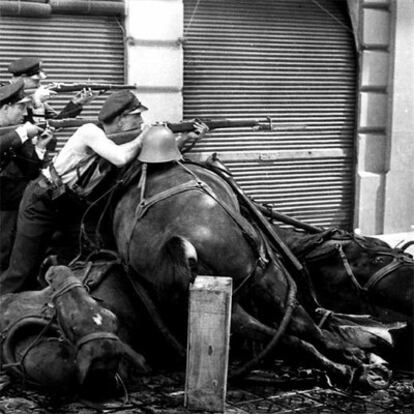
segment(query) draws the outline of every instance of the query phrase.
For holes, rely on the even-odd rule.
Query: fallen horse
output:
[[[303,233],[288,229],[276,229],[294,253],[306,267],[316,296],[321,305],[337,312],[364,314],[370,314],[385,322],[402,321],[413,322],[414,302],[414,259],[410,254],[404,251],[408,244],[397,248],[391,248],[387,243],[375,238],[362,236],[336,229],[326,229],[315,234]],[[338,292],[342,293],[338,301]]]
[[[140,286],[145,286],[153,300],[160,318],[171,333],[172,345],[180,351],[178,344],[184,340],[186,330],[188,289],[196,274],[232,277],[235,287],[232,326],[233,331],[266,343],[276,338],[287,349],[294,349],[317,366],[325,370],[336,382],[341,384],[358,383],[369,359],[360,348],[319,328],[303,307],[294,299],[295,284],[276,253],[266,247],[266,243],[254,227],[241,215],[235,194],[224,180],[209,170],[193,164],[165,163],[148,165],[147,173],[138,185],[131,186],[116,206],[114,220],[114,233],[119,254],[136,281],[140,279]],[[286,330],[282,336],[277,329]]]
[[[121,366],[121,358],[127,358],[145,372],[147,368],[143,359],[118,337],[118,320],[114,313],[102,306],[90,296],[81,281],[70,269],[64,266],[55,266],[50,268],[45,277],[49,286],[42,290],[10,294],[0,297],[0,329],[2,334],[1,349],[1,368],[25,384],[45,388],[53,392],[76,392],[82,389],[86,392],[102,391],[103,386],[113,386]]]
[[[236,337],[242,340],[249,338],[263,344],[266,351],[245,364],[233,374],[242,375],[263,359],[272,357],[275,345],[286,352],[294,352],[313,366],[323,369],[335,383],[344,386],[369,385],[373,387],[385,387],[389,379],[389,370],[371,364],[369,353],[377,350],[372,342],[355,344],[352,337],[340,337],[335,332],[320,328],[296,298],[296,285],[280,259],[278,252],[266,247],[266,239],[241,215],[236,197],[225,181],[212,172],[199,166],[171,163],[148,166],[147,176],[140,179],[140,185],[132,184],[116,206],[113,228],[122,266],[107,273],[105,278],[98,277],[100,283],[93,283],[89,266],[73,270],[75,276],[66,268],[52,268],[52,272],[64,274],[55,282],[77,279],[73,289],[58,287],[60,300],[71,299],[66,302],[56,301],[53,306],[59,321],[59,331],[51,338],[59,338],[63,332],[66,353],[71,356],[61,361],[63,384],[68,377],[79,388],[88,377],[112,380],[118,377],[128,380],[120,361],[122,353],[133,359],[138,370],[146,371],[147,366],[141,354],[152,362],[165,353],[166,349],[174,350],[179,359],[183,357],[186,331],[188,287],[197,274],[232,277],[235,285],[232,330]],[[31,353],[37,364],[47,352],[55,358],[64,355],[59,346],[53,349],[43,348],[45,323],[27,336],[7,335],[11,325],[19,323],[19,317],[2,324],[5,366],[19,375],[19,367],[32,360],[28,358]],[[22,316],[30,315],[33,308],[42,310],[44,303],[48,303],[54,289],[52,285],[42,291],[22,293],[2,298],[2,310],[28,304]],[[89,302],[95,307],[105,307],[115,315],[118,322],[117,329],[108,313],[108,324],[100,325],[88,311]],[[88,314],[87,322],[80,331],[73,314],[63,304],[70,303],[72,310],[78,309],[81,320]],[[84,353],[85,359],[72,357],[83,349],[91,348]],[[87,298],[88,292],[81,286],[87,286],[95,299]],[[370,381],[371,373],[375,378],[380,373],[380,381]],[[51,383],[46,371],[46,386]],[[52,319],[47,319],[47,325],[53,326]],[[34,377],[34,382],[41,382],[42,378]],[[67,296],[71,292],[78,297]]]
[[[105,256],[104,260],[76,264],[73,269],[63,266],[51,267],[45,276],[50,285],[42,290],[6,295],[0,300],[0,307],[4,314],[2,334],[2,368],[26,384],[41,387],[51,392],[78,393],[88,394],[107,389],[109,395],[120,388],[119,383],[127,385],[132,378],[151,371],[144,355],[153,366],[165,368],[166,359],[182,360],[172,351],[169,341],[150,316],[149,311],[158,313],[154,308],[148,309],[149,298],[144,299],[147,303],[143,304],[134,293],[136,284],[117,260]],[[318,353],[309,343],[289,334],[277,350],[287,353],[295,352],[312,366],[322,366],[337,380],[343,380],[343,366],[332,362]],[[275,333],[275,329],[267,327],[247,315],[237,304],[233,311],[232,322],[236,340],[250,338],[265,344]],[[388,382],[390,373],[383,365],[373,364],[369,367],[360,365],[356,384],[382,389]],[[352,372],[358,369],[347,367]]]
[[[336,228],[322,229],[298,221],[254,202],[244,194],[223,164],[213,156],[209,161],[209,165],[232,186],[243,209],[243,214],[251,221],[255,222],[277,247],[285,264],[290,268],[302,298],[301,303],[320,325],[329,323],[334,312],[349,314],[344,317],[339,315],[340,325],[351,331],[359,330],[384,335],[393,341],[395,350],[392,359],[406,368],[412,363],[414,294],[414,258],[404,250],[414,243],[409,241],[397,248],[392,248],[380,239],[362,236]],[[275,221],[288,224],[294,227],[282,228]],[[350,314],[355,314],[351,319]]]

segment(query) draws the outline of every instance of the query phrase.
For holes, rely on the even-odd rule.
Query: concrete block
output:
[[[365,92],[360,93],[360,127],[382,128],[386,127],[387,114],[388,108],[388,104],[387,95],[383,93]]]
[[[390,0],[363,0],[363,5],[364,7],[367,6],[369,7],[370,5],[372,6],[376,6],[380,5],[385,7],[389,5],[390,5]]]
[[[384,197],[384,187],[385,175],[359,171],[357,175],[357,187],[359,188],[358,199],[358,205],[356,209],[356,225],[362,234],[378,234],[383,232]]]
[[[385,173],[387,162],[387,144],[385,135],[377,134],[358,134],[358,169],[361,171],[376,173]]]
[[[176,122],[182,120],[182,116],[183,100],[181,92],[166,92],[162,93],[157,91],[153,92],[148,91],[144,92],[138,92],[138,96],[146,106],[148,106],[149,110],[143,113],[144,122],[150,124],[157,122],[163,122],[167,121]]]
[[[386,10],[375,9],[371,9],[363,8],[363,44],[366,46],[382,46],[387,47],[390,43],[390,13]]]
[[[128,76],[129,82],[133,82],[139,87],[147,87],[151,86],[175,88],[181,90],[183,83],[183,60],[182,49],[178,47],[158,46],[130,46],[128,53],[129,57],[128,62]]]
[[[364,50],[362,53],[362,66],[361,81],[362,87],[367,87],[371,86],[378,87],[386,87],[388,83],[389,71],[389,53],[380,51],[370,51]]]
[[[129,0],[127,9],[128,17],[126,24],[127,33],[134,38],[148,40],[171,40],[176,39],[182,36],[183,28],[183,4],[181,0]]]

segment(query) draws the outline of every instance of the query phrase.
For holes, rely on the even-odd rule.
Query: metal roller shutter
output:
[[[223,1],[219,0],[185,0],[184,53],[184,118],[263,118],[269,115],[276,123],[281,123],[281,130],[270,132],[243,130],[225,130],[213,131],[195,147],[194,158],[202,159],[212,152],[217,152],[234,174],[244,190],[257,201],[269,203],[280,211],[312,224],[324,226],[337,226],[348,229],[352,227],[354,184],[354,134],[356,91],[356,59],[352,35],[346,15],[345,0],[260,0],[256,1],[238,0]]]
[[[39,56],[43,61],[45,70],[48,76],[44,83],[53,82],[75,82],[124,83],[124,46],[122,28],[122,22],[116,17],[65,15],[54,15],[50,18],[1,17],[0,32],[0,80],[5,81],[10,78],[7,67],[11,61],[26,56]],[[96,118],[100,108],[108,93],[98,97],[85,107],[81,116]],[[75,93],[68,94],[60,94],[50,100],[50,104],[59,112]],[[60,147],[75,129],[66,129],[57,133]]]

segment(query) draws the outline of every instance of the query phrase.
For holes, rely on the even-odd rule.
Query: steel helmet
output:
[[[167,126],[161,124],[152,126],[144,133],[142,140],[142,148],[138,156],[139,161],[149,163],[162,163],[181,159],[181,154],[178,148],[174,134]]]

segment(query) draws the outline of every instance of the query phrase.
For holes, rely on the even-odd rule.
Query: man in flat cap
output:
[[[46,147],[53,137],[49,131],[42,135],[40,128],[28,122],[23,124],[23,119],[27,113],[27,106],[30,101],[24,94],[24,85],[22,80],[0,88],[0,127],[22,124],[8,132],[0,134],[0,224],[1,232],[0,255],[0,269],[5,270],[8,266],[16,225],[18,207],[25,189],[30,180],[36,178],[39,174]],[[31,141],[37,136],[36,147]]]
[[[45,101],[51,98],[55,92],[50,90],[46,87],[41,85],[41,82],[48,78],[42,66],[42,62],[39,58],[31,57],[24,57],[10,63],[8,70],[12,75],[11,82],[23,80],[25,85],[25,90],[33,90],[32,97],[32,104],[28,109],[28,113],[27,120],[32,122],[38,119],[36,117],[49,119],[52,118],[58,119],[67,118],[73,118],[79,115],[83,109],[83,105],[89,102],[94,96],[93,92],[85,90],[78,93],[63,109],[59,114]]]
[[[79,203],[83,197],[88,196],[102,180],[108,171],[98,161],[106,160],[111,166],[122,167],[136,158],[141,148],[143,134],[149,128],[143,124],[142,112],[148,110],[130,90],[121,90],[110,95],[103,105],[99,114],[99,119],[102,124],[102,129],[93,124],[84,124],[69,139],[48,168],[44,169],[40,177],[30,183],[26,190],[19,208],[18,227],[9,267],[0,277],[0,294],[20,291],[32,287],[53,232],[63,221],[67,225],[68,220],[74,220],[78,227],[86,205],[79,208]],[[195,132],[189,132],[190,138],[204,134],[208,128],[204,125],[197,123]],[[117,144],[113,141],[121,134],[128,134],[132,137],[128,142]]]

